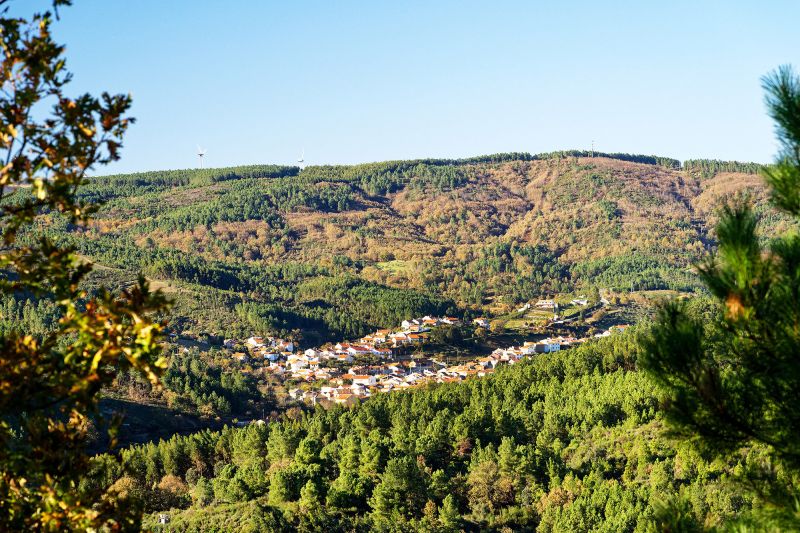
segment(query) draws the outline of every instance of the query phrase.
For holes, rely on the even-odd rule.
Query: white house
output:
[[[358,384],[353,384],[350,388],[351,393],[359,397],[364,398],[370,396],[370,390],[366,387],[362,385]]]
[[[477,325],[477,326],[485,328],[489,328],[490,324],[489,320],[483,317],[480,317],[473,320],[473,324]]]
[[[353,385],[372,386],[376,385],[376,377],[373,375],[354,375],[352,381]]]
[[[356,345],[352,345],[346,349],[347,353],[353,356],[359,356],[370,355],[373,353],[371,348]]]
[[[386,385],[397,386],[404,382],[403,381],[402,379],[396,376],[391,376],[384,379],[383,380],[384,387]]]
[[[548,353],[560,351],[560,343],[555,340],[551,339],[545,339],[540,341],[535,344],[534,349],[536,353]]]
[[[353,358],[350,354],[346,353],[342,353],[344,354],[339,354],[336,356],[336,360],[341,363],[349,363],[353,362]]]
[[[287,359],[287,363],[292,371],[296,371],[301,369],[308,368],[309,365],[308,358],[304,356],[297,356],[293,355]]]
[[[292,398],[296,400],[297,400],[303,397],[304,391],[298,388],[295,388],[288,391],[288,395]]]
[[[289,352],[293,352],[294,350],[294,343],[291,341],[287,341],[281,340],[279,339],[275,344],[275,345],[279,350]]]
[[[250,336],[246,341],[247,345],[253,348],[257,348],[264,347],[266,344],[264,338],[256,336]]]
[[[373,350],[374,351],[372,352],[381,357],[387,357],[391,358],[392,356],[392,350],[387,348],[377,348]]]
[[[556,303],[552,300],[540,300],[534,305],[538,308],[547,309],[553,309],[556,307]]]
[[[320,394],[326,398],[331,399],[335,396],[337,389],[334,387],[326,386],[324,386],[320,388]]]
[[[404,380],[405,382],[413,384],[417,382],[421,379],[423,378],[422,374],[418,372],[412,372],[406,376]]]
[[[532,355],[536,351],[535,347],[537,343],[536,342],[532,342],[526,341],[521,348],[523,354],[528,355]]]
[[[316,405],[318,403],[320,395],[317,391],[308,391],[303,394],[302,399],[303,401],[312,405]]]

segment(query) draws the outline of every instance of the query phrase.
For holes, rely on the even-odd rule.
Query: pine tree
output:
[[[461,521],[461,515],[458,508],[458,504],[455,497],[451,494],[444,498],[439,509],[439,521],[445,530],[446,531],[458,531]]]
[[[796,405],[800,392],[800,235],[791,232],[764,246],[759,238],[757,217],[746,198],[739,197],[724,204],[717,229],[718,249],[697,268],[701,277],[716,303],[716,312],[711,321],[692,314],[685,303],[675,302],[662,308],[655,327],[645,341],[641,365],[660,384],[670,427],[679,434],[689,437],[704,451],[722,457],[753,444],[765,447],[775,464],[759,473],[749,472],[751,483],[756,477],[771,476],[771,483],[762,486],[762,496],[790,521],[800,520],[796,510],[797,490],[787,479],[800,473],[800,412]],[[769,113],[774,120],[781,149],[776,164],[763,171],[775,206],[800,221],[800,80],[789,67],[783,67],[763,79]]]
[[[403,519],[409,519],[419,515],[426,501],[425,483],[417,463],[409,456],[390,459],[382,476],[381,481],[376,487],[373,493],[371,504],[374,510],[374,516],[379,520],[386,520],[393,516]]]
[[[317,485],[313,480],[309,480],[303,487],[300,492],[299,507],[304,512],[312,511],[321,506],[321,498]]]

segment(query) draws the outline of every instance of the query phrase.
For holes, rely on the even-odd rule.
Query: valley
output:
[[[735,462],[711,463],[664,431],[656,386],[636,368],[643,338],[662,303],[684,301],[698,317],[708,312],[708,295],[696,267],[715,246],[719,205],[744,191],[751,196],[763,240],[796,227],[795,220],[771,207],[754,165],[713,161],[684,162],[647,156],[562,152],[542,155],[502,154],[462,160],[402,161],[338,167],[250,167],[159,172],[90,178],[80,192],[83,199],[104,202],[89,226],[72,225],[50,215],[19,237],[24,244],[44,235],[73,248],[94,268],[82,283],[87,296],[102,294],[102,287],[131,288],[141,273],[171,301],[160,317],[167,333],[162,346],[167,366],[157,387],[133,370],[119,370],[102,392],[101,413],[123,416],[114,451],[96,456],[83,489],[98,488],[144,503],[144,527],[158,531],[240,527],[256,530],[316,529],[316,524],[343,531],[390,529],[391,520],[410,530],[453,531],[528,527],[587,530],[602,526],[637,531],[653,521],[661,491],[691,495],[694,516],[719,524],[757,500],[739,497],[724,479],[735,470]],[[18,296],[5,299],[5,326],[43,335],[54,327],[55,303]],[[101,452],[110,442],[98,417],[91,449]]]
[[[116,2],[0,0],[0,507],[0,532],[309,533],[656,533],[763,533],[800,531],[800,102],[800,76],[789,63],[797,47],[797,5],[784,3],[698,2],[669,3],[307,2]]]

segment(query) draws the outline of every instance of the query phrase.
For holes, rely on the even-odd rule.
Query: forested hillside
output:
[[[754,502],[730,480],[733,470],[759,460],[761,450],[753,448],[734,463],[708,462],[686,443],[666,437],[653,383],[635,369],[638,347],[634,333],[599,341],[571,351],[549,354],[506,368],[492,377],[404,393],[380,395],[356,407],[288,413],[283,422],[201,433],[123,450],[121,463],[99,456],[84,488],[101,485],[142,502],[151,514],[144,525],[158,529],[157,514],[168,513],[172,530],[188,531],[231,530],[374,531],[538,530],[543,531],[645,531],[653,522],[660,506],[676,498],[683,502],[686,524],[713,526],[732,516],[745,514]]]
[[[174,335],[161,391],[121,372],[106,393],[151,402],[219,424],[275,408],[269,421],[218,431],[205,430],[119,450],[121,464],[107,454],[96,457],[78,492],[117,494],[132,509],[144,506],[146,527],[156,529],[163,513],[178,530],[431,531],[525,530],[558,531],[648,531],[678,508],[682,525],[715,526],[761,505],[757,496],[739,490],[739,473],[764,460],[765,452],[756,445],[728,461],[711,460],[666,432],[654,383],[637,370],[637,332],[589,342],[579,348],[539,355],[481,378],[373,396],[351,408],[277,405],[274,385],[246,365],[235,365],[229,352],[198,352],[199,340],[216,336],[281,335],[311,347],[316,342],[349,339],[420,315],[513,316],[518,305],[553,295],[592,294],[595,322],[613,306],[599,296],[665,289],[698,295],[704,292],[692,266],[715,245],[716,208],[723,197],[746,189],[754,198],[764,237],[788,230],[792,220],[769,207],[754,165],[693,161],[684,166],[666,158],[558,153],[539,156],[512,154],[458,161],[431,160],[303,169],[272,166],[165,172],[91,178],[80,193],[85,201],[104,201],[90,225],[83,228],[52,215],[18,237],[23,244],[43,234],[74,248],[97,268],[83,283],[90,297],[102,286],[128,286],[139,270],[176,302],[165,317]],[[46,334],[57,315],[52,302],[19,294],[4,299],[4,329]],[[787,473],[776,469],[773,481],[779,487]],[[702,297],[694,299],[695,313],[705,313]],[[581,311],[576,327],[588,327]],[[504,327],[483,335],[506,335]]]
[[[713,460],[667,432],[655,383],[637,370],[640,347],[637,329],[560,352],[541,354],[481,377],[373,396],[353,406],[293,406],[275,401],[275,385],[246,365],[235,365],[228,351],[204,353],[179,344],[216,336],[281,335],[311,347],[316,342],[353,338],[415,316],[452,314],[467,319],[480,315],[514,317],[516,306],[553,295],[592,294],[594,322],[614,306],[599,296],[665,289],[702,296],[703,289],[692,266],[715,245],[714,226],[720,199],[745,189],[754,199],[764,238],[790,228],[792,220],[769,207],[754,165],[720,162],[678,162],[664,158],[560,153],[543,156],[513,154],[459,161],[394,162],[344,167],[251,167],[90,178],[81,193],[84,200],[105,202],[87,228],[51,216],[18,237],[23,244],[44,233],[99,266],[83,283],[90,296],[104,285],[127,286],[139,270],[176,302],[166,318],[174,335],[161,391],[121,372],[106,393],[134,402],[137,395],[216,427],[236,414],[267,419],[239,428],[205,430],[120,449],[120,462],[110,455],[95,456],[77,494],[106,493],[122,499],[130,510],[145,509],[144,527],[159,530],[162,514],[176,530],[427,531],[648,531],[675,519],[688,528],[712,527],[745,516],[762,505],[758,495],[740,489],[741,473],[768,460],[766,450],[753,445],[727,460]],[[21,294],[5,298],[3,328],[47,332],[56,316],[53,303]],[[781,468],[770,470],[772,486],[791,485]],[[695,316],[710,312],[702,297],[691,299]],[[505,317],[500,328],[481,335],[506,336]],[[575,327],[588,327],[581,311]]]
[[[756,59],[736,71],[752,82],[758,66],[789,49],[779,34],[796,35],[787,10],[695,9],[688,28],[685,7],[616,18],[610,10],[515,10],[515,20],[545,22],[551,33],[517,31],[494,6],[352,10],[259,5],[197,10],[192,2],[171,2],[168,10],[80,7],[61,17],[74,1],[0,2],[0,366],[0,531],[95,532],[509,533],[514,531],[675,533],[800,531],[800,111],[800,76],[786,64],[761,77],[767,114],[774,122],[778,151],[771,164],[593,151],[575,150],[306,166],[263,164],[203,169],[209,158],[284,152],[302,136],[323,157],[346,158],[501,142],[587,135],[610,111],[627,132],[659,131],[649,139],[704,150],[748,142],[748,157],[763,158],[763,144],[752,132],[752,91],[736,91],[735,75],[706,67],[735,64],[742,46]],[[570,66],[586,45],[620,61],[583,69],[523,69],[537,40],[551,44],[545,64]],[[188,135],[209,145],[196,151],[200,168],[103,175],[112,164],[156,167],[180,153]],[[702,45],[736,20],[757,29],[736,47]],[[691,76],[657,79],[664,105],[656,107],[636,96],[672,63]],[[590,114],[577,107],[588,78],[596,101]],[[656,44],[684,39],[677,62]],[[624,21],[623,41],[606,38],[613,19]],[[653,34],[630,47],[632,26]],[[225,64],[223,75],[207,76],[215,57]],[[126,133],[138,118],[144,127],[133,143]],[[125,93],[97,90],[111,78]],[[547,123],[540,102],[560,111]],[[72,64],[81,65],[80,84],[72,87]],[[480,110],[458,108],[481,94]],[[397,80],[402,65],[412,65],[415,75]],[[282,83],[275,72],[292,72],[295,83]],[[318,78],[335,91],[314,91]],[[134,106],[133,93],[149,95]]]
[[[547,154],[503,154],[460,160],[423,160],[306,168],[265,166],[159,172],[91,178],[80,192],[84,200],[105,202],[88,229],[73,228],[54,218],[38,228],[63,243],[75,245],[81,254],[123,282],[140,270],[177,301],[170,320],[175,330],[228,336],[248,332],[306,337],[310,341],[355,337],[377,327],[387,327],[409,316],[438,313],[502,313],[532,299],[557,293],[667,289],[692,292],[700,288],[691,266],[713,243],[712,227],[719,199],[735,191],[749,190],[759,202],[759,212],[769,232],[786,229],[788,221],[766,207],[756,165],[714,161],[679,161],[651,156],[562,152]]]

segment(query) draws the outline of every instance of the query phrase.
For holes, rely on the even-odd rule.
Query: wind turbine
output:
[[[300,165],[302,168],[304,161],[304,149],[303,147],[302,152],[300,158],[296,161],[301,164]]]
[[[203,169],[203,158],[207,151],[206,149],[202,149],[198,144],[197,149],[197,154],[199,158],[199,168]]]

